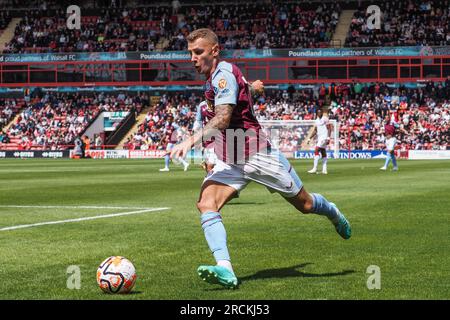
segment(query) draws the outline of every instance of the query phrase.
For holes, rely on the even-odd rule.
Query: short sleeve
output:
[[[236,105],[238,96],[238,85],[234,74],[226,70],[222,70],[216,74],[212,81],[213,89],[214,87],[215,99],[214,104],[217,105],[227,104]]]

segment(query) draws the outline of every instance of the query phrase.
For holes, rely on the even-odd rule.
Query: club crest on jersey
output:
[[[218,83],[218,85],[220,89],[224,89],[226,87],[227,83],[228,82],[224,79],[220,79]]]

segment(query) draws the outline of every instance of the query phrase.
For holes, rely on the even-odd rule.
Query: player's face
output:
[[[193,42],[188,42],[188,50],[191,55],[191,60],[197,72],[204,75],[209,76],[211,72],[213,67],[214,59],[218,56],[219,52],[219,48],[218,44],[213,44],[206,39],[202,38],[198,38]]]

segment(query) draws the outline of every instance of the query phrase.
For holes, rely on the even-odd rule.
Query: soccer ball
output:
[[[123,257],[119,256],[111,256],[106,259],[102,262],[98,268],[97,273],[97,282],[99,286],[104,292],[109,293],[129,293],[135,285],[136,277],[135,267],[133,265],[129,260]]]

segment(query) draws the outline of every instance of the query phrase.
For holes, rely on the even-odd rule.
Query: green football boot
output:
[[[233,272],[232,272],[226,268],[221,266],[216,265],[214,266],[201,266],[196,270],[201,279],[211,284],[219,284],[227,288],[234,289],[238,287],[238,280]]]
[[[351,233],[352,233],[350,224],[343,214],[342,214],[334,203],[329,203],[334,206],[339,213],[339,220],[337,224],[335,224],[335,228],[337,232],[341,237],[345,239],[349,239],[351,237]]]

